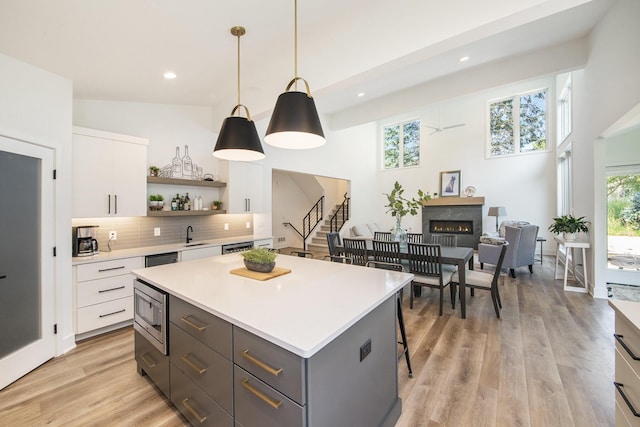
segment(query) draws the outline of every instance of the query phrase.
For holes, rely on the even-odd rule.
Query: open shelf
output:
[[[163,217],[178,216],[204,216],[222,214],[226,214],[226,210],[221,210],[203,210],[197,211],[193,210],[187,211],[174,211],[168,210],[152,211],[150,209],[147,213],[147,216]]]
[[[161,184],[178,185],[190,186],[211,187],[215,187],[219,188],[226,187],[226,183],[218,181],[191,180],[187,179],[179,179],[147,176],[147,183]]]

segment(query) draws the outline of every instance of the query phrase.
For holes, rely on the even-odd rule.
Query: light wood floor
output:
[[[614,389],[612,384],[614,371],[613,312],[604,300],[595,300],[583,294],[565,293],[560,282],[553,280],[553,260],[547,257],[543,266],[536,264],[533,276],[524,268],[518,270],[516,280],[505,276],[501,291],[503,303],[502,320],[496,318],[487,292],[477,292],[475,297],[468,297],[467,319],[461,319],[459,309],[452,311],[449,304],[442,317],[438,316],[436,291],[425,289],[411,311],[405,299],[404,310],[415,377],[409,380],[404,360],[398,364],[400,396],[403,400],[403,413],[396,427],[489,426],[614,426]],[[137,374],[133,354],[133,330],[126,328],[79,344],[76,349],[47,363],[0,392],[0,426],[181,426],[187,424],[148,381]]]

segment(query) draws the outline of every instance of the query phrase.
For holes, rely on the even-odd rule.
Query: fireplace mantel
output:
[[[422,203],[424,207],[425,206],[447,206],[470,205],[484,205],[484,197],[441,197],[439,198],[434,198]]]

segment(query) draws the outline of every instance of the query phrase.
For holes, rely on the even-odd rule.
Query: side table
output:
[[[586,259],[586,249],[590,247],[590,243],[585,241],[579,240],[568,241],[563,239],[561,236],[553,236],[557,244],[556,251],[556,259],[554,275],[556,280],[563,277],[563,282],[564,290],[584,293],[588,293]],[[577,278],[575,274],[576,269],[574,251],[576,248],[582,250],[583,282],[584,280],[583,286],[568,286],[567,282],[569,278],[578,282]],[[561,248],[564,248],[565,255],[564,262],[564,276],[558,276],[558,265],[560,261],[560,256]],[[569,257],[571,258],[572,270],[572,277],[568,277],[569,263]],[[570,257],[569,251],[571,251],[571,255]]]
[[[541,266],[543,262],[543,243],[547,241],[547,239],[543,237],[537,237],[536,241],[540,243],[540,259],[539,259]]]

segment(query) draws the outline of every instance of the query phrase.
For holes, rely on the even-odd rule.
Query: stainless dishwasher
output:
[[[223,255],[226,254],[240,252],[248,250],[253,248],[253,243],[254,242],[251,241],[247,242],[243,242],[231,244],[224,245],[223,244],[221,249]]]

